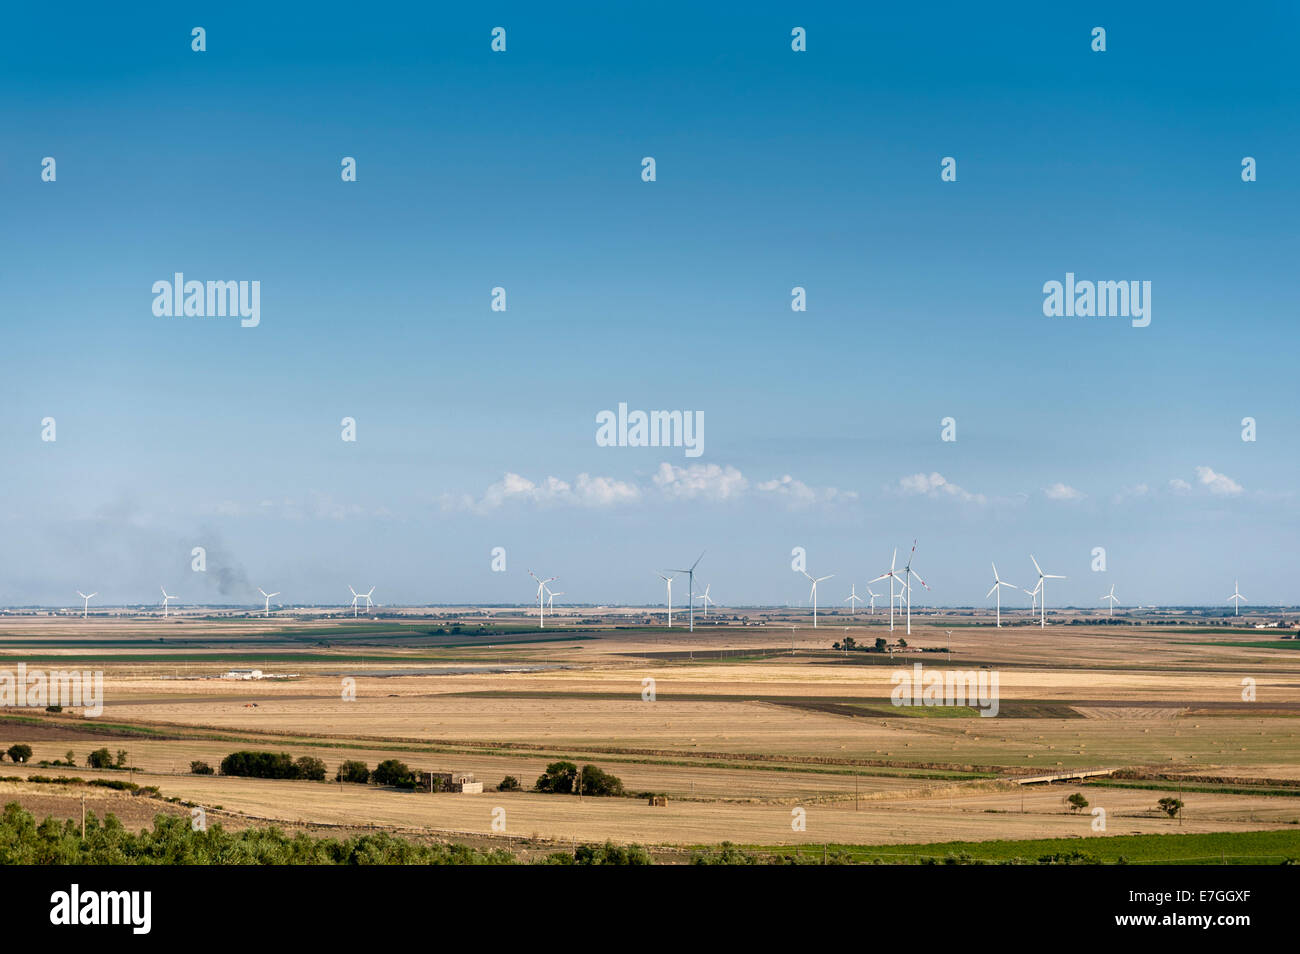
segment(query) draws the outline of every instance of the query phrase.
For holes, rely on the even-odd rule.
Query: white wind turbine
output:
[[[357,602],[360,598],[365,600],[368,611],[374,606],[371,597],[376,587],[373,586],[367,593],[359,593],[349,585],[349,589],[353,596],[353,599],[351,604],[354,611],[354,618],[357,618]]]
[[[851,592],[845,601],[850,602],[851,608],[851,616],[855,614],[857,603],[863,602],[862,598],[856,595],[856,584],[853,584],[851,588]]]
[[[814,578],[804,570],[803,574],[811,583],[810,598],[813,605],[813,624],[815,629],[817,626],[817,587],[818,583],[832,578],[834,574],[818,578]]]
[[[1041,580],[1035,585],[1034,590],[1024,589],[1022,588],[1024,592],[1031,596],[1031,618],[1037,611],[1037,599],[1042,585]]]
[[[874,601],[878,596],[868,586],[867,591],[869,595],[869,613],[874,615]]]
[[[563,591],[550,591],[548,588],[547,592],[548,598],[548,610],[553,614],[554,613],[553,606],[553,601],[555,597],[565,595]]]
[[[894,583],[898,578],[895,570],[897,550],[895,547],[889,570],[868,582],[872,583],[887,579],[889,580],[890,612],[890,630],[893,631],[894,627],[894,603],[895,599],[894,588]]]
[[[993,595],[996,590],[997,596],[997,619],[996,626],[1000,628],[1000,593],[1002,587],[1008,587],[1014,589],[1015,585],[1001,580],[996,569],[996,565],[991,563],[994,574],[994,585],[986,595]]]
[[[706,589],[701,596],[700,599],[704,606],[704,615],[706,619],[708,615],[708,605],[716,603],[711,598],[709,594],[711,583],[706,585]]]
[[[1234,594],[1227,600],[1234,603],[1234,615],[1239,616],[1239,610],[1240,602],[1247,600],[1239,591],[1239,581],[1234,581]]]
[[[669,572],[675,573],[680,572],[688,575],[688,601],[690,609],[690,631],[693,632],[693,612],[694,606],[693,583],[693,577],[695,568],[702,559],[704,553],[703,551],[690,568],[670,570]]]
[[[668,629],[672,629],[672,572],[666,576],[662,573],[655,571],[655,575],[668,584]]]
[[[1112,584],[1108,593],[1099,598],[1101,601],[1110,601],[1108,616],[1113,616],[1113,610],[1114,606],[1118,601],[1114,594],[1115,584]]]
[[[1045,574],[1031,553],[1031,559],[1038,573],[1039,578],[1037,586],[1042,588],[1040,596],[1040,629],[1045,627],[1046,579],[1065,579],[1065,576],[1059,575]]]
[[[534,574],[531,569],[527,572],[538,583],[537,596],[539,607],[539,628],[544,628],[545,608],[544,595],[546,591],[546,584],[553,582],[558,579],[554,577],[543,580]]]
[[[912,588],[910,584],[910,579],[912,575],[916,575],[918,580],[926,590],[930,589],[924,580],[912,570],[911,566],[914,556],[917,542],[914,538],[914,543],[906,565],[904,569],[906,578],[905,581],[905,586],[907,597],[907,622],[906,631],[907,635],[911,635],[910,622],[910,593]]]
[[[76,591],[79,597],[83,598],[83,619],[86,619],[88,614],[88,603],[89,599],[97,595],[97,592],[89,594],[84,594],[79,591]]]
[[[168,615],[168,605],[170,600],[177,597],[166,594],[165,589],[166,588],[160,587],[163,597],[162,603],[165,619]]]
[[[259,592],[264,596],[265,600],[264,616],[269,616],[269,602],[270,598],[280,594],[279,591],[267,593],[259,587]]]

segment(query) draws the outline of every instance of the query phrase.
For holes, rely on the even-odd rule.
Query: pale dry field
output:
[[[1090,817],[1066,814],[1060,800],[1081,786],[1026,787],[979,777],[1112,768],[1240,780],[1300,779],[1300,651],[1222,646],[1270,636],[1174,633],[1150,627],[968,627],[951,630],[952,662],[943,653],[833,654],[828,644],[844,637],[845,619],[794,633],[776,626],[608,632],[594,639],[511,646],[480,635],[452,648],[367,638],[369,645],[286,641],[285,634],[314,633],[322,621],[66,620],[0,621],[0,669],[33,655],[96,654],[100,659],[74,665],[105,670],[106,706],[97,723],[141,726],[168,738],[103,737],[86,733],[75,714],[50,717],[48,732],[0,720],[3,745],[28,740],[36,760],[61,758],[70,748],[80,764],[90,748],[128,749],[138,783],[158,786],[165,795],[285,822],[380,825],[490,834],[490,807],[506,807],[509,834],[587,841],[611,839],[669,845],[717,843],[886,842],[1091,835]],[[637,799],[594,799],[524,793],[434,796],[347,785],[190,776],[185,769],[194,758],[217,766],[225,754],[245,747],[321,757],[332,771],[341,760],[399,758],[416,769],[471,771],[491,786],[510,773],[529,786],[548,762],[561,757],[596,764],[622,778],[629,791],[666,792],[670,805],[652,809]],[[994,668],[1005,713],[993,718],[901,715],[888,704],[893,674],[919,662],[928,670]],[[1300,817],[1300,804],[1293,797],[1185,792],[1184,832],[1278,827]],[[1161,791],[1090,786],[1086,796],[1110,812],[1109,834],[1176,830],[1179,824],[1153,812]],[[255,682],[160,678],[205,675],[253,665],[297,679]],[[915,619],[911,646],[947,647],[947,632]],[[90,770],[6,765],[2,773],[95,776]],[[465,665],[565,667],[530,672],[446,672]],[[889,633],[878,616],[849,630],[861,642]],[[807,810],[807,832],[790,829],[791,808]],[[355,702],[342,698],[343,676],[355,678]],[[1242,679],[1254,679],[1255,703],[1242,701]],[[17,639],[50,640],[38,650],[11,645]],[[134,646],[95,647],[95,639],[132,640]],[[654,702],[642,699],[645,679],[654,679]],[[377,672],[426,671],[380,678]]]

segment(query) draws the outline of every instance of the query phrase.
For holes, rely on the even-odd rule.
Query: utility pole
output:
[[[81,801],[81,837],[83,842],[85,841],[86,833],[85,797],[83,794]]]

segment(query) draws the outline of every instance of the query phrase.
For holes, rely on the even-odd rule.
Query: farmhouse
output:
[[[462,772],[422,772],[420,776],[422,789],[429,792],[452,792],[470,794],[483,793],[483,782],[476,780],[472,773]]]

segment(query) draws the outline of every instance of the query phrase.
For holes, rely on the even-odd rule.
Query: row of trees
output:
[[[295,759],[287,753],[260,752],[243,750],[227,755],[220,764],[221,775],[262,778],[323,781],[326,776],[325,763],[316,757],[305,756]],[[557,761],[549,764],[534,786],[538,792],[600,796],[621,796],[626,794],[620,779],[592,764],[581,767],[570,761]],[[419,784],[417,773],[399,759],[387,759],[370,769],[365,762],[354,760],[342,761],[334,776],[334,781],[361,784],[373,784],[411,789]],[[498,786],[499,791],[519,791],[523,788],[517,777],[507,774]],[[192,774],[211,775],[214,770],[205,761],[191,761]]]
[[[311,756],[302,756],[295,760],[287,753],[260,752],[244,750],[229,754],[222,760],[220,768],[221,774],[231,776],[278,779],[298,779],[316,781],[323,781],[327,775],[324,761]],[[210,768],[203,762],[191,764],[191,771],[197,774],[211,774]]]
[[[873,647],[864,643],[860,643],[851,636],[847,636],[843,640],[833,643],[833,650],[838,651],[887,652],[889,648],[888,640],[883,637],[876,637]],[[905,639],[900,638],[897,642],[898,649],[906,649],[908,645]]]
[[[114,754],[106,746],[89,753],[85,766],[96,769],[126,769],[128,754],[126,750],[120,749]],[[33,753],[31,746],[24,743],[19,743],[10,746],[3,754],[8,756],[13,763],[30,763]],[[46,765],[51,764],[72,766],[76,765],[73,753],[69,751],[66,755],[66,761],[44,762],[39,764]]]
[[[568,761],[558,761],[549,764],[535,784],[535,791],[560,794],[576,794],[596,796],[622,796],[626,794],[621,779],[593,765],[584,765],[580,771],[575,763]]]

